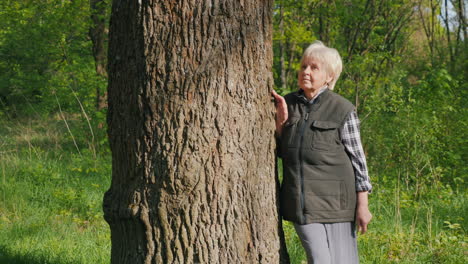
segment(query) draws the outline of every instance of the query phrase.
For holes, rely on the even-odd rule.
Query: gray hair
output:
[[[342,71],[343,66],[341,57],[336,49],[327,47],[320,41],[316,40],[309,46],[307,48],[304,52],[301,61],[304,61],[304,59],[314,59],[320,62],[329,76],[333,78],[330,83],[328,83],[329,90],[333,90],[336,83]]]

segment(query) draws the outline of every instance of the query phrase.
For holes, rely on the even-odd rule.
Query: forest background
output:
[[[467,126],[467,43],[466,2],[461,0],[396,0],[386,1],[364,0],[284,0],[275,2],[273,44],[275,89],[282,94],[295,90],[300,57],[304,48],[317,39],[338,50],[343,58],[344,70],[335,90],[356,104],[361,121],[362,138],[374,187],[370,202],[374,218],[368,233],[358,237],[361,263],[466,263],[468,254],[466,228],[468,211],[466,186],[467,166],[467,146],[465,130]],[[110,184],[111,166],[106,131],[106,53],[110,0],[73,0],[15,1],[5,0],[0,3],[0,263],[109,263],[110,245],[109,227],[102,217],[102,196]],[[285,222],[287,245],[293,263],[301,263],[306,259],[292,226]]]

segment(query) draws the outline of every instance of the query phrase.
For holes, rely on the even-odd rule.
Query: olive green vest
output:
[[[315,103],[311,104],[300,98],[298,92],[294,92],[285,96],[288,107],[288,119],[283,128],[280,140],[280,155],[283,160],[283,180],[280,193],[280,207],[283,218],[298,224],[321,223],[341,222],[354,221],[356,204],[355,177],[353,168],[350,160],[341,141],[340,132],[348,114],[355,109],[351,103],[342,97],[327,89],[315,99]]]

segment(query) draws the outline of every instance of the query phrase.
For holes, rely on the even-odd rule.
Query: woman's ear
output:
[[[326,81],[327,85],[335,78],[332,76],[328,76]]]

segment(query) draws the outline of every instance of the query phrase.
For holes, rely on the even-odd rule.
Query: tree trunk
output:
[[[280,19],[279,23],[280,39],[279,43],[280,47],[280,73],[281,85],[281,89],[284,90],[287,88],[286,78],[285,57],[285,45],[284,41],[285,37],[284,26],[284,1],[280,1]]]
[[[451,35],[449,21],[448,2],[448,0],[446,0],[444,1],[444,5],[445,13],[443,19],[446,28],[447,46],[449,53],[450,62],[448,66],[449,66],[452,70],[455,62],[454,61],[454,59],[453,48],[451,40]]]
[[[100,76],[107,78],[107,71],[106,67],[107,63],[107,53],[105,44],[106,34],[106,23],[105,19],[107,15],[106,12],[107,8],[105,0],[90,0],[91,16],[92,24],[89,31],[89,35],[91,39],[92,43],[93,57],[94,55],[96,69],[96,73]],[[96,87],[96,106],[98,110],[102,109],[106,107],[107,103],[106,93],[102,93],[100,87]]]
[[[285,75],[285,82],[288,88],[289,87],[295,87],[295,84],[291,83],[290,85],[290,77],[293,78],[294,73],[292,67],[293,63],[295,59],[295,54],[296,44],[294,40],[293,39],[292,43],[288,43],[289,59],[288,64]]]
[[[466,46],[467,40],[466,42],[468,35],[467,37],[467,32],[466,28],[467,28],[466,16],[465,11],[466,13],[466,6],[465,8],[466,3],[464,1],[460,0],[458,2],[458,10],[457,10],[459,22],[459,28],[461,28],[462,29],[464,38],[463,39]]]
[[[270,93],[273,88],[272,67],[272,1],[169,1],[165,0],[131,1],[114,0],[110,24],[108,110],[109,141],[112,153],[112,183],[105,195],[103,207],[106,221],[110,224],[112,246],[111,263],[288,263],[277,204],[278,200],[278,181],[275,173],[274,107]]]
[[[456,38],[455,51],[454,53],[458,55],[459,53],[459,48],[466,50],[467,50],[468,44],[467,37],[467,32],[466,27],[467,29],[466,17],[465,10],[466,12],[465,1],[459,0],[457,2],[457,3],[452,2],[452,4],[455,8],[457,15],[458,24],[458,28],[456,31]],[[462,42],[463,47],[461,47],[460,42]],[[461,36],[463,36],[463,41],[461,40]],[[461,34],[463,31],[463,35]]]

